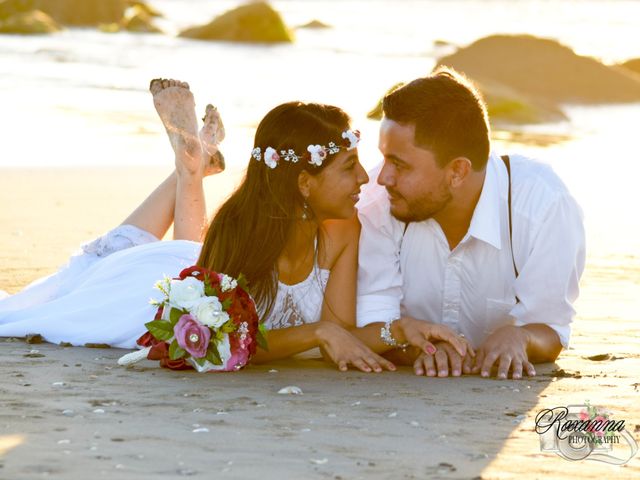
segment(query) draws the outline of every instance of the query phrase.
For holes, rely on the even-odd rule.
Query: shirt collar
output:
[[[506,170],[502,164],[503,163],[499,157],[492,153],[489,158],[488,162],[483,186],[480,197],[474,211],[468,232],[468,236],[472,236],[493,246],[497,249],[501,249],[501,223],[500,219],[501,205],[501,192],[503,185],[506,185]]]

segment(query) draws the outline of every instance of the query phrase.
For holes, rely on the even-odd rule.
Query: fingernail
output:
[[[500,373],[499,376],[500,379],[505,379],[506,377],[507,376],[503,373]]]
[[[427,353],[431,354],[435,354],[436,352],[436,350],[434,346],[428,346],[427,349]]]
[[[453,375],[456,376],[460,376],[460,371],[458,370],[453,370]]]
[[[428,375],[430,376],[434,376],[436,372],[434,371],[436,370],[430,369],[428,371]]]
[[[416,375],[423,375],[423,371],[421,370],[417,370],[415,371]]]
[[[447,372],[443,370],[440,370],[438,374],[441,377],[447,376]]]
[[[488,372],[484,371],[481,374],[482,377],[487,377],[489,376]]]
[[[519,379],[521,378],[520,375],[516,374],[514,374],[513,377],[513,379]]]

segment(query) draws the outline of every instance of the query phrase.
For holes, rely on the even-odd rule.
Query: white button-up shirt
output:
[[[581,209],[550,166],[519,156],[511,156],[513,252],[519,274],[516,279],[509,236],[508,197],[509,179],[505,165],[499,156],[492,154],[488,163],[484,184],[467,233],[452,251],[439,224],[433,219],[405,224],[392,217],[386,189],[376,183],[381,164],[370,173],[370,183],[364,187],[358,207],[362,230],[360,239],[357,314],[358,326],[387,321],[403,315],[445,325],[466,336],[476,349],[497,327],[509,324],[521,326],[532,323],[545,323],[557,332],[563,346],[568,346],[571,323],[575,313],[572,305],[578,295],[580,278],[585,264],[585,237]]]

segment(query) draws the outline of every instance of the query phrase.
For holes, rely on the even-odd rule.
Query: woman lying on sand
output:
[[[251,362],[263,362],[287,357],[320,346],[327,357],[345,371],[350,364],[365,372],[396,369],[393,364],[372,351],[349,331],[355,327],[356,270],[359,229],[354,213],[361,185],[369,180],[357,157],[357,134],[350,129],[348,116],[336,106],[293,102],[277,106],[265,116],[257,128],[252,155],[243,182],[217,211],[201,244],[206,216],[202,178],[225,168],[218,146],[225,134],[216,108],[208,105],[203,128],[198,135],[193,97],[186,83],[170,80],[153,80],[151,86],[154,103],[170,137],[175,154],[176,169],[120,226],[86,245],[58,273],[35,282],[20,293],[0,301],[0,336],[22,336],[37,332],[50,342],[68,342],[74,345],[98,343],[132,349],[156,309],[147,302],[154,295],[153,284],[165,274],[175,276],[184,268],[194,264],[236,277],[241,273],[245,276],[261,317],[269,331],[269,351],[259,350]],[[426,340],[435,338],[458,344],[458,337],[437,325],[429,325],[424,332]],[[159,242],[173,222],[175,240]]]

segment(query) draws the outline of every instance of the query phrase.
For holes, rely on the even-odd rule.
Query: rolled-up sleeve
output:
[[[392,217],[389,212],[389,205],[384,187],[372,186],[369,197],[363,199],[364,205],[359,205],[359,218],[362,226],[360,235],[358,276],[357,319],[357,326],[361,327],[376,322],[384,322],[400,316],[400,306],[402,299],[402,277],[400,269],[400,248],[402,240],[403,224]]]
[[[557,333],[563,346],[568,347],[572,321],[575,315],[573,304],[579,293],[579,282],[585,266],[585,235],[582,210],[573,198],[568,194],[559,196],[549,208],[540,225],[535,230],[525,233],[531,235],[529,252],[519,252],[526,260],[519,264],[519,275],[515,282],[515,292],[520,301],[512,310],[511,314],[515,319],[515,324],[519,326],[535,323],[543,323],[554,329]]]

